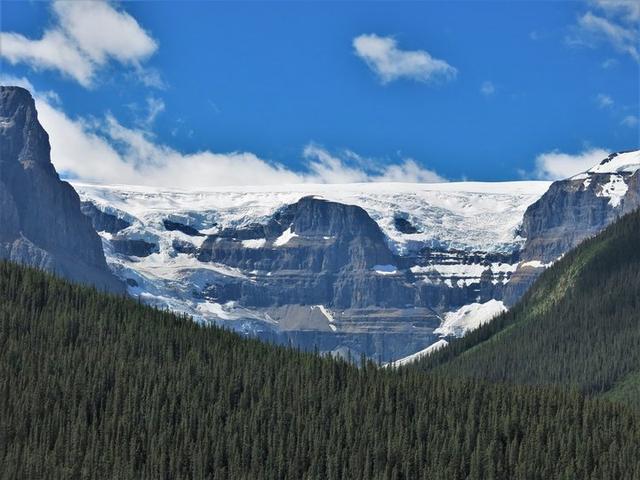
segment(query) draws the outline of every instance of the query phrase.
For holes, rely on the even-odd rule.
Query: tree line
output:
[[[262,343],[216,327],[198,325],[187,318],[144,306],[132,299],[105,295],[91,288],[75,285],[35,270],[2,261],[0,271],[0,479],[154,478],[161,479],[565,479],[640,478],[640,419],[638,411],[616,403],[586,398],[575,390],[565,388],[495,385],[476,379],[458,379],[414,369],[385,369],[366,361],[359,367],[346,361]]]

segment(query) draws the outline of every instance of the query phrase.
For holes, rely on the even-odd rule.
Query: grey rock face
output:
[[[192,236],[205,236],[196,229],[190,226],[178,222],[174,222],[166,219],[162,221],[166,230],[171,231],[179,231],[187,235]]]
[[[116,252],[123,255],[141,257],[145,257],[158,252],[159,248],[157,244],[151,243],[144,240],[123,238],[117,237],[111,240],[111,244]]]
[[[244,229],[226,229],[217,234],[209,236],[202,245],[198,257],[199,261],[220,263],[245,270],[294,270],[315,273],[335,274],[343,270],[367,270],[378,264],[393,264],[394,258],[379,227],[362,208],[308,197],[286,207],[274,215],[266,225],[252,225]],[[244,247],[242,240],[265,239],[264,247],[252,249]],[[278,246],[278,239],[289,228],[292,238],[284,244]]]
[[[70,279],[112,291],[122,292],[125,288],[108,269],[100,240],[87,217],[81,213],[79,197],[69,184],[60,180],[50,160],[50,148],[48,136],[38,121],[34,101],[27,90],[17,87],[2,87],[0,89],[0,257],[55,272]]]
[[[81,202],[81,210],[83,214],[90,218],[94,229],[99,232],[107,232],[113,234],[115,234],[130,226],[129,222],[116,216],[102,211],[97,208],[90,202]]]
[[[214,288],[216,299],[220,301],[240,301],[243,305],[255,307],[279,306],[290,304],[321,304],[338,308],[361,308],[379,303],[391,306],[404,306],[415,301],[415,290],[406,285],[402,275],[386,277],[374,274],[374,265],[395,265],[395,258],[386,243],[385,238],[379,227],[362,208],[308,197],[288,206],[275,214],[266,225],[252,225],[245,229],[232,231],[226,230],[208,237],[201,246],[198,257],[201,262],[216,262],[240,269],[256,272],[250,281],[239,281],[236,288]],[[263,239],[264,245],[259,248],[245,248],[243,240]],[[291,236],[286,243],[279,244],[279,239],[287,231]],[[236,294],[235,298],[224,295]]]
[[[410,221],[404,218],[400,217],[394,217],[394,225],[397,230],[402,233],[409,234],[414,234],[419,232],[417,228],[412,225]]]

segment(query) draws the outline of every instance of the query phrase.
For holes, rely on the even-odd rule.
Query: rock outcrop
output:
[[[79,197],[69,184],[60,180],[50,160],[50,148],[48,136],[38,121],[34,100],[26,89],[2,86],[0,90],[0,257],[57,273],[72,280],[93,285],[109,291],[124,292],[124,286],[110,271],[106,263],[101,241],[88,218],[81,213]]]

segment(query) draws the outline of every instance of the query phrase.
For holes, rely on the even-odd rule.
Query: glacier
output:
[[[517,253],[526,240],[518,232],[525,210],[543,195],[551,183],[544,181],[518,181],[514,182],[459,182],[428,184],[381,183],[315,185],[309,184],[249,187],[221,187],[191,190],[123,185],[101,185],[72,182],[82,201],[123,222],[126,227],[114,233],[97,228],[102,239],[106,257],[111,269],[128,284],[128,293],[150,304],[187,314],[199,322],[222,324],[241,332],[271,337],[284,330],[314,331],[323,334],[361,335],[373,331],[384,333],[386,327],[407,335],[419,331],[426,335],[405,353],[411,353],[449,334],[460,335],[466,330],[461,324],[451,331],[434,329],[447,323],[447,317],[468,305],[478,305],[495,300],[490,293],[481,295],[476,291],[489,270],[494,288],[503,287],[517,266]],[[426,305],[427,309],[400,307],[396,309],[342,309],[329,305],[291,305],[276,309],[256,308],[236,300],[219,300],[203,294],[212,284],[229,284],[238,281],[256,285],[283,272],[248,270],[223,263],[198,260],[197,252],[208,238],[229,229],[247,229],[268,222],[274,213],[306,197],[359,206],[376,222],[397,261],[371,265],[370,272],[375,276],[405,282],[403,275],[420,288],[439,288],[449,291],[437,305]],[[305,240],[289,226],[272,243],[263,238],[241,238],[238,247],[259,253],[271,249],[292,248]],[[127,252],[118,251],[118,243],[124,240],[138,242]],[[428,328],[414,320],[421,316],[431,316]],[[427,251],[430,259],[403,265],[410,259],[422,258]],[[401,328],[394,318],[410,318]],[[385,358],[398,357],[392,347]],[[323,235],[322,242],[333,242],[331,235]],[[331,345],[328,351],[339,351],[344,347]],[[363,353],[351,345],[348,349],[354,354]],[[294,326],[285,316],[295,318]],[[478,324],[467,316],[470,325]],[[140,246],[146,246],[135,256]]]
[[[616,218],[640,206],[640,151],[613,153],[588,171],[560,181],[464,182],[421,184],[390,183],[254,186],[183,189],[121,185],[100,185],[72,182],[99,235],[111,270],[128,285],[128,293],[150,304],[191,315],[196,321],[223,325],[249,335],[338,355],[365,356],[386,362],[413,357],[483,324],[516,302],[537,276],[573,246],[604,228]]]

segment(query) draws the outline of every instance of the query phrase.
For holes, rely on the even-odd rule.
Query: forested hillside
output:
[[[413,368],[439,371],[454,376],[469,376],[487,380],[532,384],[556,384],[572,386],[589,395],[602,395],[640,406],[640,280],[640,210],[622,218],[599,235],[586,241],[565,256],[539,278],[520,303],[510,311],[417,363]]]
[[[559,389],[495,386],[475,380],[456,380],[412,370],[389,370],[369,364],[360,369],[342,361],[264,344],[219,329],[201,327],[187,319],[139,305],[131,300],[102,294],[90,288],[73,285],[37,271],[0,262],[0,477],[4,479],[126,478],[339,479],[423,479],[639,478],[640,470],[640,419],[637,412],[619,404],[587,399],[577,393]]]

